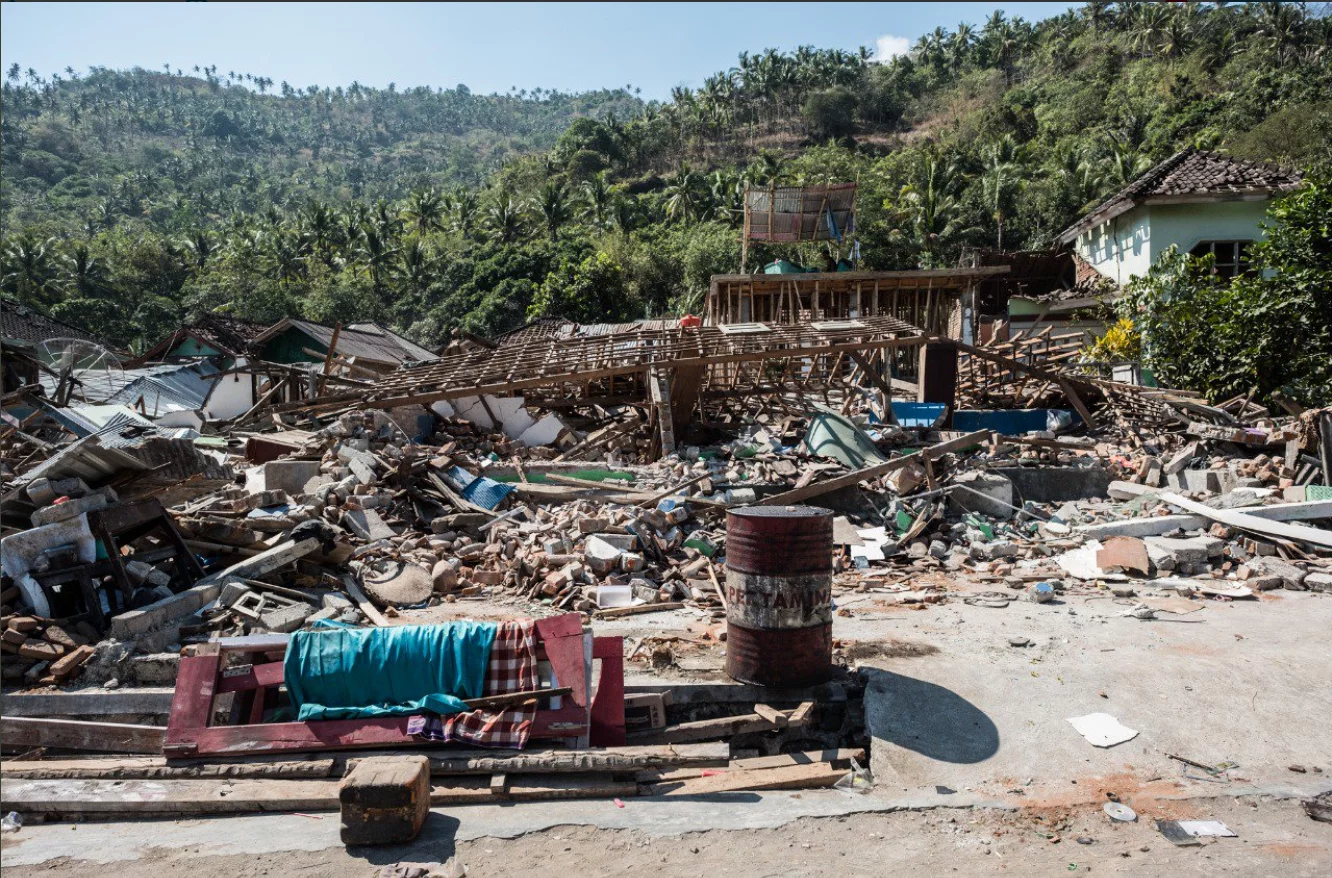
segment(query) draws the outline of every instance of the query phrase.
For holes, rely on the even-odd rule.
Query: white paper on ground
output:
[[[1236,833],[1232,832],[1223,822],[1211,820],[1181,820],[1177,822],[1181,829],[1189,835],[1195,837],[1237,837]]]
[[[1103,713],[1095,713],[1084,716],[1066,720],[1090,743],[1099,747],[1110,747],[1130,740],[1137,736],[1138,732],[1123,725],[1111,715]]]

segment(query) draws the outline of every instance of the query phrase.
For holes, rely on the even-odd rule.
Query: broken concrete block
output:
[[[1283,587],[1292,590],[1304,590],[1308,574],[1304,570],[1278,558],[1267,556],[1260,556],[1251,559],[1241,566],[1239,573],[1242,579],[1276,577],[1280,579]]]
[[[1307,574],[1303,582],[1304,587],[1311,591],[1332,592],[1332,573],[1320,572],[1312,572]]]
[[[591,570],[600,575],[604,575],[614,570],[618,565],[625,550],[620,548],[604,539],[599,535],[595,535],[588,538],[585,544],[584,553],[584,561]]]
[[[330,592],[323,595],[322,600],[322,607],[340,612],[353,606],[352,601],[345,596],[335,592]]]
[[[1013,482],[1005,476],[992,472],[970,471],[953,478],[954,490],[949,493],[949,503],[962,512],[975,512],[1003,520],[1011,518],[1013,514]]]
[[[320,474],[320,462],[301,460],[273,460],[262,465],[263,490],[280,490],[292,495],[303,494],[306,483]]]
[[[170,587],[171,576],[142,561],[130,560],[125,564],[127,575],[137,584],[145,584],[151,587]]]
[[[344,512],[342,520],[343,525],[364,540],[371,541],[383,539],[389,539],[396,536],[396,532],[385,524],[381,516],[373,510],[355,509]]]
[[[177,652],[158,652],[147,655],[135,656],[129,660],[127,676],[137,685],[175,685],[181,655]]]
[[[352,473],[362,485],[369,485],[373,484],[378,480],[373,468],[362,461],[358,459],[353,459],[347,462]]]
[[[976,542],[970,545],[969,556],[974,560],[981,560],[990,561],[1010,557],[1017,557],[1020,553],[1019,547],[1011,541],[1003,540],[987,543]]]
[[[1183,564],[1205,564],[1209,558],[1221,555],[1224,550],[1225,544],[1222,540],[1208,536],[1186,538],[1148,537],[1144,540],[1150,560],[1162,569],[1173,569]],[[1163,561],[1167,562],[1167,566],[1162,565]]]
[[[302,601],[261,614],[260,623],[269,630],[276,633],[289,633],[300,628],[315,611],[313,607]]]

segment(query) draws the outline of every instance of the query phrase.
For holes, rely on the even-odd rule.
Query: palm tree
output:
[[[627,239],[637,224],[638,216],[637,204],[632,198],[624,197],[615,200],[612,206],[611,219],[615,227],[619,229],[622,235]]]
[[[364,263],[370,275],[375,292],[382,297],[386,285],[386,281],[390,275],[398,249],[392,245],[390,240],[373,225],[367,224],[362,231],[362,242],[355,252]]]
[[[1277,66],[1284,66],[1291,48],[1299,43],[1305,23],[1302,11],[1296,4],[1284,2],[1257,3],[1257,17],[1258,33],[1270,49],[1275,53]]]
[[[586,203],[583,212],[584,216],[599,230],[603,230],[606,225],[615,195],[614,190],[608,182],[606,172],[601,172],[590,180],[583,183],[581,188]]]
[[[1026,184],[1021,165],[1022,153],[1011,135],[1006,134],[1002,138],[987,145],[982,150],[984,169],[981,176],[982,194],[985,203],[996,223],[996,248],[1002,250],[1005,220],[1013,198]]]
[[[441,230],[443,226],[444,206],[444,199],[436,189],[418,189],[410,195],[403,216],[415,230],[419,234],[423,235],[433,231]]]
[[[59,283],[68,298],[96,298],[109,291],[109,274],[104,263],[92,254],[86,243],[78,242],[73,245],[68,253],[61,257],[59,265]]]
[[[553,179],[547,181],[538,194],[536,200],[536,206],[542,217],[552,242],[558,242],[558,229],[569,221],[571,212],[565,187],[559,182]]]
[[[504,244],[513,243],[521,234],[523,221],[521,204],[514,199],[511,193],[506,190],[501,190],[497,197],[496,202],[487,208],[485,222],[487,229]]]
[[[182,244],[182,248],[189,256],[194,268],[198,270],[202,270],[216,251],[216,247],[209,233],[204,230],[198,230],[189,234]]]
[[[49,304],[53,301],[51,283],[53,271],[52,254],[55,238],[36,239],[28,232],[6,243],[3,250],[3,270],[0,276],[5,291],[14,293],[21,301],[36,304]]]
[[[962,207],[957,194],[966,180],[957,164],[935,153],[922,158],[915,171],[915,179],[903,187],[899,193],[902,203],[899,213],[910,222],[915,243],[922,253],[921,264],[926,267],[933,267],[939,263],[941,254],[961,236],[972,232],[975,228],[962,226]]]
[[[681,165],[679,171],[663,191],[668,219],[694,219],[699,213],[703,199],[700,191],[702,184],[701,179],[687,163]]]
[[[450,200],[451,228],[458,233],[465,240],[470,240],[473,231],[476,224],[478,209],[478,201],[475,192],[458,187]]]

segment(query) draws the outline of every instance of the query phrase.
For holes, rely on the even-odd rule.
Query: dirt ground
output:
[[[467,865],[469,878],[545,873],[585,877],[635,874],[661,877],[723,875],[741,876],[837,875],[847,878],[904,874],[922,869],[927,874],[987,875],[1002,872],[1018,875],[1080,874],[1325,876],[1332,873],[1332,825],[1311,821],[1294,800],[1221,798],[1181,802],[1181,815],[1221,820],[1240,837],[1205,840],[1197,847],[1176,847],[1162,837],[1147,817],[1130,824],[1114,824],[1097,808],[1000,810],[952,809],[857,814],[832,818],[804,818],[772,830],[714,831],[666,837],[584,826],[558,827],[508,840],[482,838],[453,846],[445,818],[435,814],[422,839],[408,848],[359,848],[246,856],[180,857],[174,849],[154,848],[143,859],[111,865],[115,878],[245,878],[274,875],[372,876],[380,865],[401,861],[440,861],[455,853]],[[5,868],[7,876],[88,875],[90,863],[62,859],[34,867]],[[5,850],[22,843],[21,834],[4,838]]]

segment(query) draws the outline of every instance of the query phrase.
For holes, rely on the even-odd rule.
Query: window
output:
[[[1209,254],[1215,256],[1214,273],[1228,279],[1251,270],[1251,263],[1246,251],[1252,240],[1229,240],[1225,241],[1202,241],[1190,251],[1190,256],[1201,257]]]

